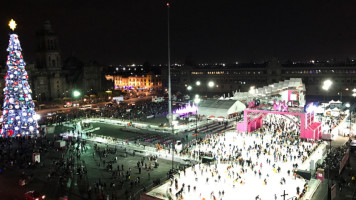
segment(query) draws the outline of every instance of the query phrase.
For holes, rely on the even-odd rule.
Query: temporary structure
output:
[[[239,101],[233,100],[203,100],[199,103],[198,114],[201,115],[209,116],[208,118],[222,117],[227,118],[230,114],[239,113],[243,111],[246,107],[244,104]]]

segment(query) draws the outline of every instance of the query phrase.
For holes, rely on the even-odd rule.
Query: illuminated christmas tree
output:
[[[28,77],[27,72],[25,69],[25,63],[21,54],[22,51],[18,37],[16,34],[10,34],[9,46],[8,46],[7,50],[9,54],[7,58],[7,73],[5,76],[4,101],[3,106],[3,114],[0,120],[2,123],[2,129],[0,135],[2,137],[7,137],[24,136],[38,134],[37,116],[34,108],[35,106],[31,96],[32,91],[28,82]],[[15,21],[11,20],[9,24],[12,31],[16,26]]]

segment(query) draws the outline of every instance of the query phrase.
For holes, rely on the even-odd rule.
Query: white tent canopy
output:
[[[339,109],[335,108],[331,110],[331,115],[336,117],[337,116],[341,115],[340,114]]]
[[[233,100],[203,100],[199,103],[198,110],[198,114],[201,115],[210,116],[212,115],[216,117],[222,117],[227,118],[230,114],[242,112],[246,107],[244,104],[239,101]]]
[[[318,113],[323,113],[324,111],[324,107],[320,106],[318,106],[315,112]]]

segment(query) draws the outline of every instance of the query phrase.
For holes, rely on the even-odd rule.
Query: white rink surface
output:
[[[217,147],[221,144],[225,145],[223,149],[227,152],[222,155],[229,155],[231,151],[230,146],[237,145],[239,149],[243,148],[241,157],[246,160],[251,157],[253,163],[258,162],[258,166],[254,168],[257,172],[256,176],[246,162],[244,163],[245,174],[241,170],[242,166],[236,164],[228,170],[227,168],[232,164],[217,164],[217,172],[214,172],[214,178],[210,170],[214,171],[215,165],[208,166],[201,164],[199,170],[199,164],[194,167],[197,175],[195,175],[193,168],[186,169],[186,176],[182,171],[179,178],[178,174],[174,177],[178,179],[178,190],[175,189],[175,184],[171,185],[170,181],[146,194],[159,197],[163,199],[168,199],[167,194],[175,199],[175,194],[181,189],[183,182],[185,185],[182,195],[184,199],[193,200],[200,200],[204,198],[207,200],[213,200],[211,193],[213,193],[217,200],[221,199],[232,200],[238,199],[245,200],[255,200],[257,195],[263,200],[274,200],[276,193],[278,199],[283,199],[282,195],[284,190],[287,194],[286,199],[297,196],[296,187],[300,187],[300,193],[303,189],[305,183],[304,179],[294,178],[292,171],[292,164],[298,163],[299,167],[302,161],[298,159],[290,161],[289,154],[287,154],[287,162],[279,161],[274,162],[273,153],[271,149],[271,155],[261,153],[258,160],[256,154],[256,150],[251,150],[247,157],[247,149],[249,145],[254,146],[254,141],[258,144],[262,143],[261,138],[255,135],[249,136],[244,136],[240,133],[232,132],[227,132],[225,136],[221,136],[218,140]],[[211,151],[217,156],[217,149],[213,149],[211,145],[200,145],[196,148],[202,151]],[[298,147],[284,143],[282,150],[278,144],[279,153],[285,153],[287,146],[294,149]],[[271,135],[265,133],[263,149],[266,143],[271,141]],[[274,163],[281,168],[280,174],[274,171],[272,166]],[[236,173],[240,174],[241,178],[236,182]],[[286,184],[280,183],[282,177],[286,179]],[[271,160],[271,165],[266,163],[267,158]],[[224,195],[219,196],[219,191],[224,191]],[[259,169],[262,175],[260,179],[258,173]],[[291,172],[289,177],[287,172],[288,168]],[[218,173],[222,177],[218,182]],[[169,188],[172,188],[172,194],[169,193]],[[302,143],[305,145],[312,145],[309,143]],[[188,192],[188,185],[190,185],[190,192]],[[232,171],[236,172],[233,178]],[[264,184],[264,178],[267,182],[267,185]],[[206,180],[207,176],[209,180],[207,184]],[[192,188],[196,185],[196,191]],[[239,184],[242,179],[243,184]],[[259,166],[262,162],[262,168]],[[295,151],[291,153],[294,155]],[[231,176],[229,176],[229,170]],[[198,179],[196,182],[196,176]]]

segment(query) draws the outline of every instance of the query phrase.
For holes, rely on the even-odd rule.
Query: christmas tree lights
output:
[[[8,46],[7,50],[9,54],[7,58],[7,64],[6,62],[8,68],[7,73],[4,78],[5,78],[4,98],[3,109],[3,114],[0,120],[2,124],[2,129],[0,135],[2,137],[9,137],[33,135],[38,134],[38,129],[37,121],[38,117],[34,109],[35,106],[31,95],[32,91],[28,82],[28,77],[27,72],[25,69],[26,64],[23,59],[21,52],[22,51],[18,37],[16,34],[10,34],[9,46]]]

